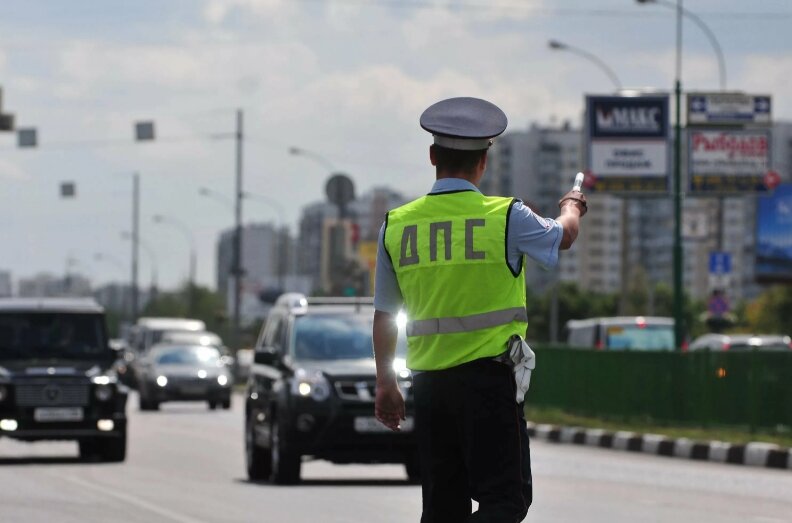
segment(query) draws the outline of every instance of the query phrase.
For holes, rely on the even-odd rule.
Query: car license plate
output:
[[[208,392],[206,386],[200,385],[195,385],[191,386],[184,386],[180,388],[181,393],[185,395],[189,395],[193,396],[200,395],[204,395]]]
[[[73,408],[36,408],[34,411],[34,419],[38,422],[53,422],[72,421],[74,422],[83,420],[83,409],[79,407]]]
[[[374,417],[356,417],[354,420],[354,428],[356,432],[365,433],[378,433],[391,432],[391,430],[380,422]],[[410,417],[405,418],[407,419],[401,421],[401,432],[410,432],[413,430],[414,420]]]

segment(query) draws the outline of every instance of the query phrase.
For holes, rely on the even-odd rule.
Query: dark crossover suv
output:
[[[272,309],[259,337],[247,386],[245,435],[247,472],[250,479],[285,484],[298,482],[303,455],[338,463],[404,463],[409,480],[416,481],[419,477],[417,448],[413,432],[411,374],[404,366],[404,359],[398,357],[394,366],[406,400],[407,420],[402,423],[402,432],[391,432],[374,418],[375,374],[372,341],[373,306],[370,298],[306,298],[302,295],[291,293],[280,297]],[[403,356],[405,350],[404,337],[400,336],[398,353]]]
[[[127,388],[118,383],[114,367],[117,362],[117,353],[109,347],[103,309],[91,299],[0,299],[0,435],[24,441],[49,440],[78,440],[81,458],[97,458],[102,461],[116,462],[125,460],[127,423],[125,412]]]

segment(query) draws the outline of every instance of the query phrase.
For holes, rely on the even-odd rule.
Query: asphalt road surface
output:
[[[21,443],[0,439],[0,519],[4,522],[249,522],[418,522],[420,513],[420,487],[407,484],[402,466],[338,466],[318,461],[303,464],[303,484],[291,488],[249,483],[244,474],[241,397],[236,397],[232,411],[208,411],[204,404],[166,404],[161,412],[138,412],[136,398],[129,401],[130,435],[128,458],[124,464],[85,464],[77,461],[76,443]],[[561,522],[792,522],[792,472],[697,462],[568,445],[533,442],[535,501],[526,521]]]

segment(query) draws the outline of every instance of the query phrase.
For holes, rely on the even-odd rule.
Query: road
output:
[[[130,438],[128,460],[123,464],[87,464],[78,462],[74,443],[45,443],[29,444],[0,439],[0,519],[5,522],[213,522],[417,522],[420,514],[420,487],[407,484],[402,466],[337,466],[317,461],[303,465],[304,484],[292,488],[249,483],[244,474],[242,432],[242,401],[238,396],[231,411],[208,411],[204,405],[168,404],[159,412],[138,412],[136,399],[130,400]],[[527,521],[570,522],[781,522],[792,521],[792,472],[698,462],[536,441],[533,445],[535,500]]]

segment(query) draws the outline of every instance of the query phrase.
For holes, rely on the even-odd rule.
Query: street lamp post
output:
[[[582,57],[593,63],[608,76],[617,91],[622,89],[622,83],[614,71],[602,60],[593,54],[581,49],[556,40],[548,40],[548,47],[553,50],[560,50],[567,51]]]
[[[182,233],[187,240],[190,251],[189,261],[188,292],[189,310],[191,314],[195,312],[195,284],[197,259],[195,238],[189,227],[183,222],[170,216],[162,215],[154,215],[153,218],[154,223],[161,224],[169,224]]]
[[[96,252],[93,257],[95,261],[105,261],[109,263],[121,271],[125,271],[127,270],[123,263],[119,259],[114,256],[109,255],[101,252]]]
[[[138,237],[138,245],[148,257],[151,270],[151,288],[155,290],[158,286],[158,263],[156,253],[149,243],[143,240],[142,238]],[[121,231],[121,238],[124,240],[131,241],[132,237],[131,233],[128,231]]]
[[[242,265],[243,242],[242,233],[243,167],[243,111],[239,108],[236,113],[236,130],[234,134],[236,144],[235,209],[235,230],[233,242],[234,251],[232,268],[234,279],[233,324],[232,337],[233,349],[238,351],[241,347],[241,307],[242,279],[244,272]]]
[[[289,154],[296,156],[300,156],[311,159],[316,162],[323,166],[329,172],[335,171],[333,164],[323,156],[313,151],[308,150],[298,147],[293,146],[289,148]]]
[[[635,0],[640,4],[646,5],[651,4],[655,4],[675,10],[680,10],[682,15],[686,17],[698,26],[704,33],[715,51],[718,63],[719,75],[719,82],[720,90],[726,90],[727,86],[727,77],[726,66],[723,52],[719,43],[713,32],[698,15],[681,6],[681,1],[679,5],[667,0]]]
[[[676,5],[669,2],[652,0],[636,0],[640,4],[656,3],[674,8],[676,12],[676,60],[674,89],[675,99],[674,148],[674,171],[673,175],[674,183],[673,193],[674,211],[673,256],[673,304],[675,340],[676,346],[681,349],[684,342],[683,250],[682,245],[681,224],[682,216],[681,157],[681,98],[682,88],[681,83],[682,61],[682,20],[685,13],[690,17],[694,15],[683,9],[682,0],[677,0]],[[723,81],[725,85],[725,72]]]
[[[136,171],[133,175],[132,225],[131,232],[131,282],[131,322],[134,323],[137,319],[139,311],[139,285],[138,281],[139,247],[139,219],[140,197],[140,176]]]
[[[112,265],[119,270],[121,274],[125,273],[127,269],[123,263],[117,258],[108,254],[100,252],[98,252],[93,255],[94,260],[98,262],[105,261]],[[124,292],[122,287],[120,295],[120,299],[116,303],[120,305],[118,310],[124,311],[128,311]]]
[[[247,191],[243,191],[242,196],[244,199],[256,201],[264,204],[272,208],[275,212],[275,245],[278,258],[276,262],[277,266],[278,286],[283,289],[285,267],[283,262],[281,232],[283,216],[285,216],[283,206],[273,199],[263,195]],[[199,187],[199,195],[213,199],[233,211],[235,206],[232,201],[222,193],[206,187]]]
[[[609,78],[613,84],[616,91],[622,90],[622,84],[619,78],[613,70],[602,60],[593,54],[578,48],[556,40],[548,40],[548,47],[553,50],[568,51],[584,58],[594,64],[604,72]],[[550,320],[550,342],[557,343],[559,316],[558,289],[559,278],[555,272],[553,290],[551,297]],[[626,301],[628,275],[626,270],[622,270],[622,309]],[[627,218],[628,214],[628,203],[625,197],[622,203],[622,227],[626,228],[629,221]],[[622,241],[622,266],[626,268],[627,264],[628,253],[626,241]],[[622,234],[624,239],[627,234]]]

